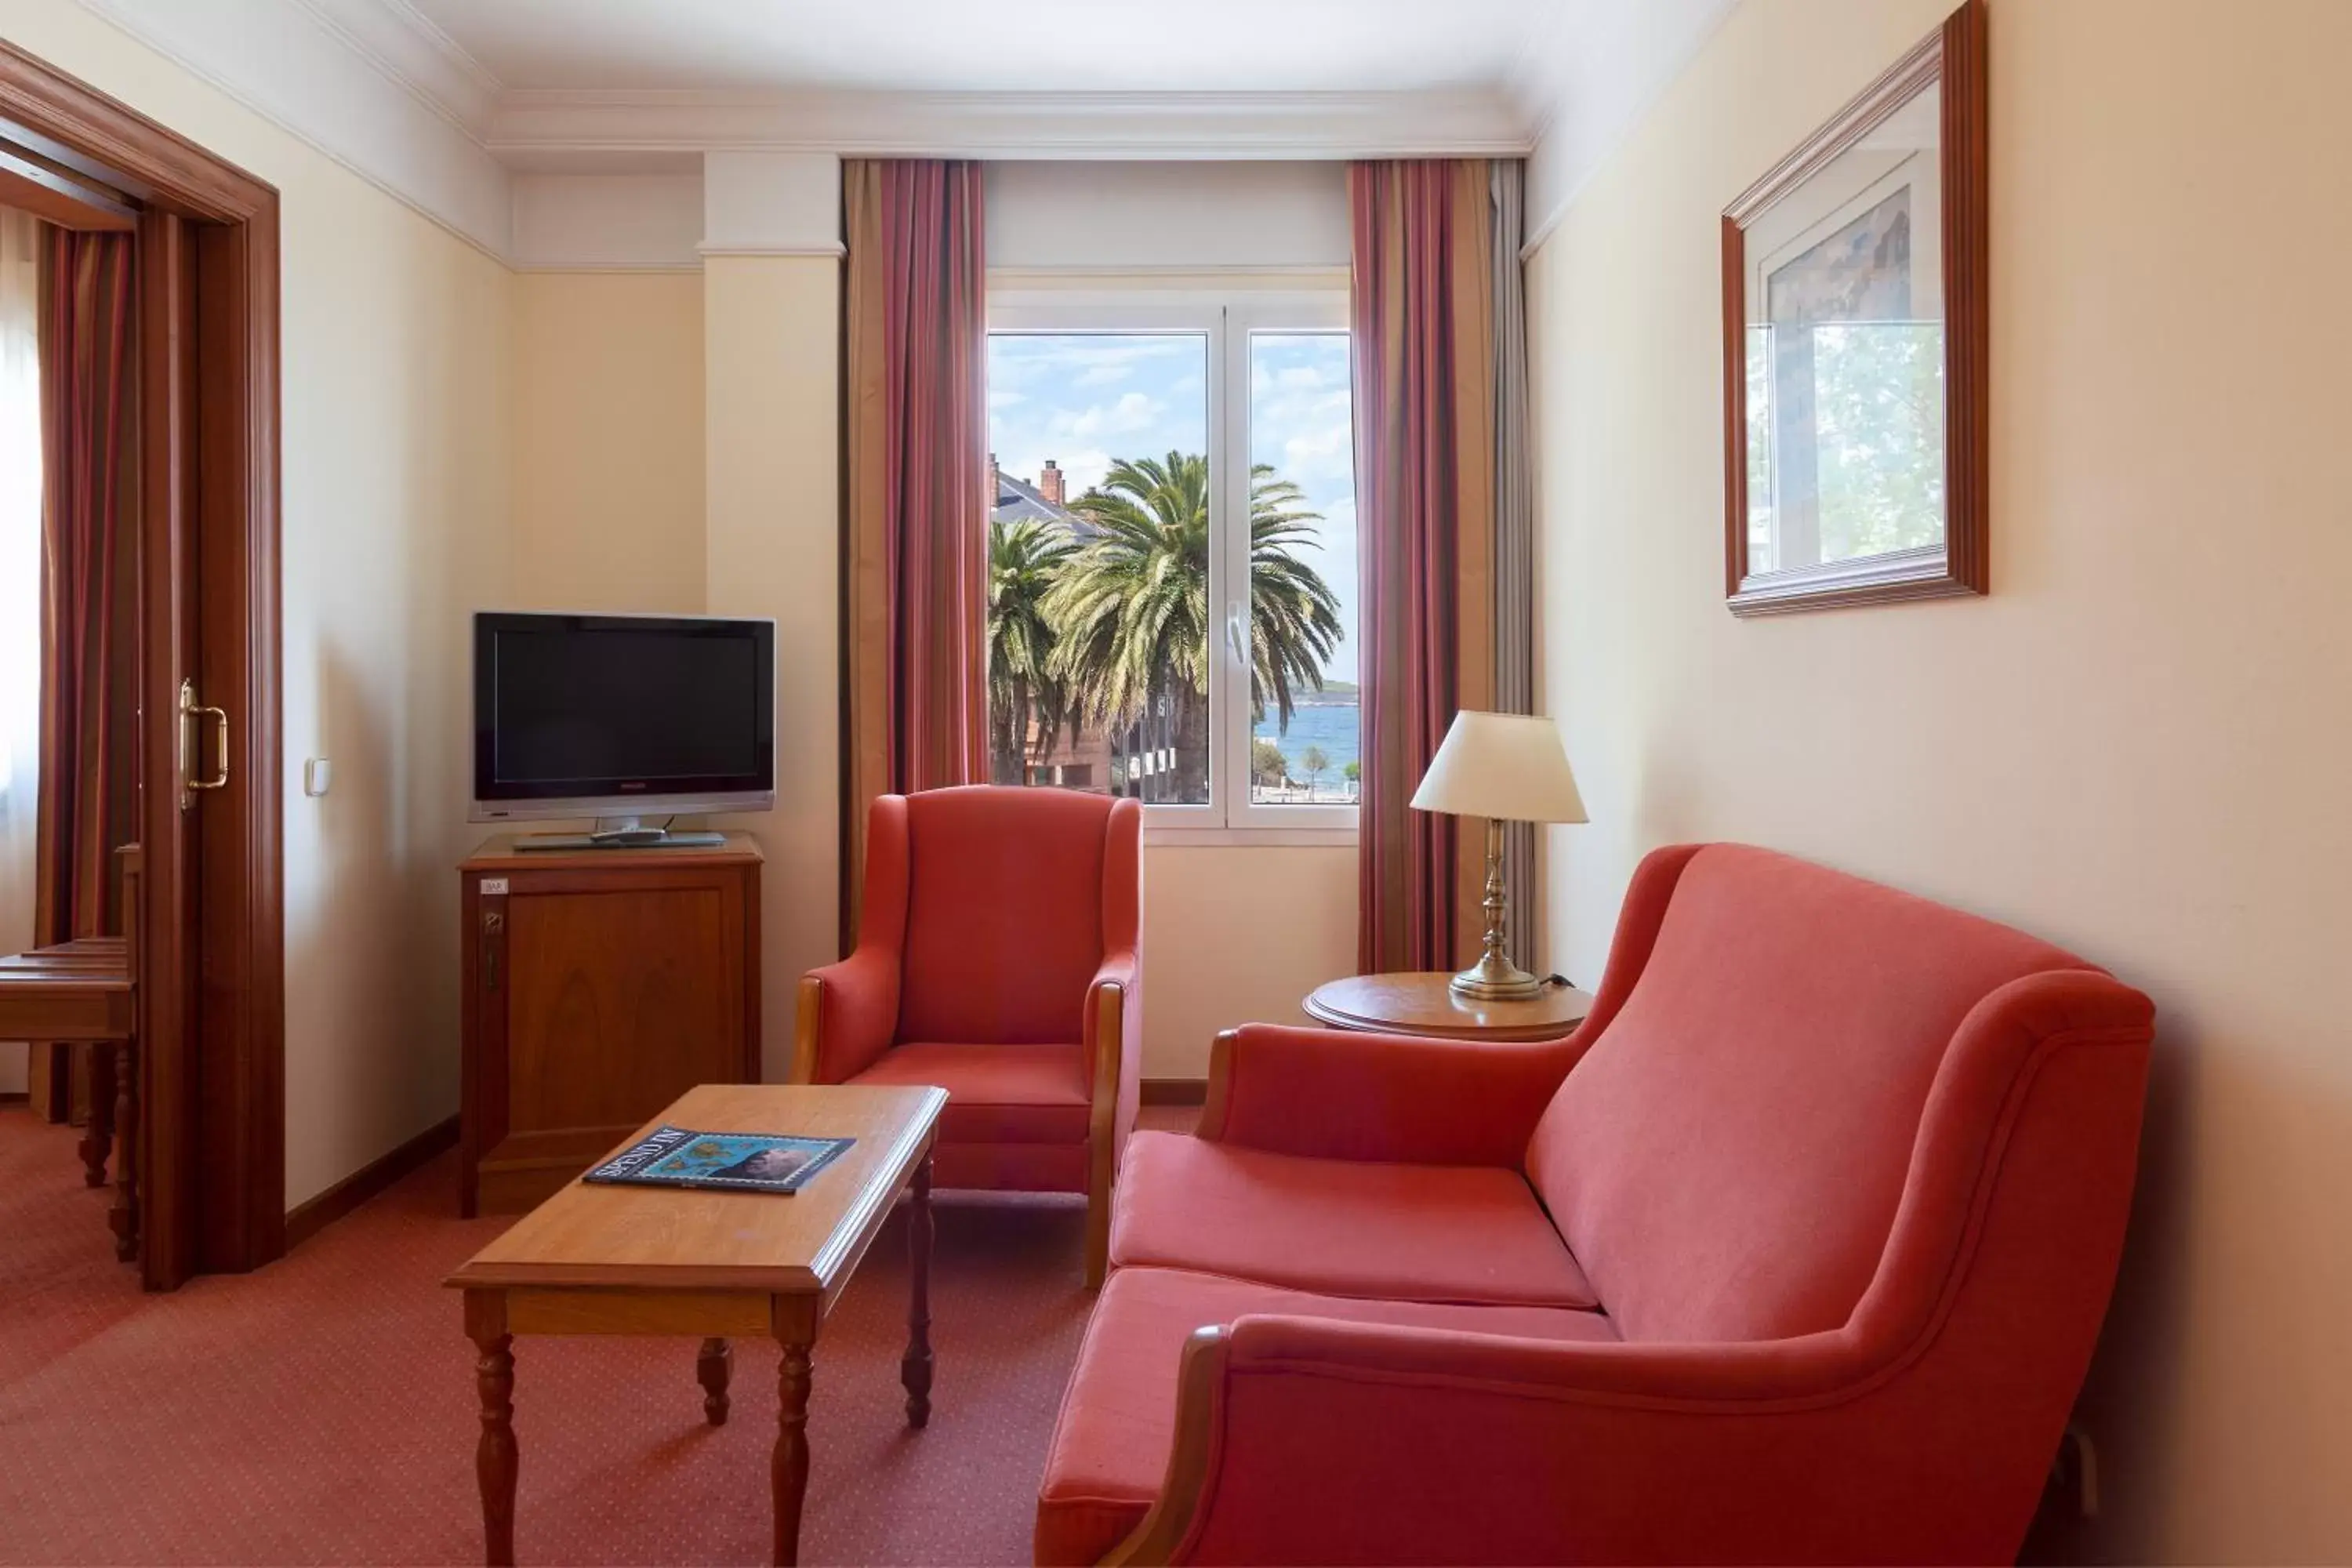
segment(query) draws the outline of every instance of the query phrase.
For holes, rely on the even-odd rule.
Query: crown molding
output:
[[[78,0],[79,4],[450,231],[509,265],[544,265],[515,242],[514,173],[684,172],[709,152],[757,151],[858,155],[1092,161],[1318,160],[1406,156],[1528,156],[1527,250],[1534,249],[1734,7],[1738,0],[1571,0],[1535,14],[1509,79],[1495,90],[1266,93],[944,92],[819,90],[788,93],[510,89],[407,0]],[[689,265],[667,245],[654,265]]]
[[[293,0],[384,74],[478,141],[504,86],[499,79],[437,26],[404,0]]]
[[[1594,174],[1610,160],[1731,13],[1738,0],[1588,0],[1561,6],[1535,29],[1518,52],[1518,65],[1506,84],[1506,94],[1534,127],[1528,167],[1524,258],[1547,238]]]
[[[509,260],[512,214],[509,174],[466,122],[467,92],[441,97],[437,79],[472,76],[474,96],[490,78],[438,33],[417,34],[402,16],[424,22],[400,0],[79,0],[89,11],[366,181],[501,262]]]
[[[1284,93],[1110,93],[822,91],[786,95],[675,91],[520,89],[504,92],[486,131],[485,142],[497,155],[545,166],[551,161],[689,149],[762,149],[863,155],[1090,160],[1322,159],[1410,155],[1519,155],[1531,146],[1531,125],[1507,98],[1492,92]]]
[[[846,255],[846,246],[841,242],[815,242],[796,245],[785,244],[760,246],[745,245],[704,244],[696,247],[698,257],[802,258],[841,258]]]

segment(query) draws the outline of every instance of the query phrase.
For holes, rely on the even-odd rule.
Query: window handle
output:
[[[1234,661],[1246,671],[1250,667],[1251,661],[1242,605],[1237,602],[1229,605],[1225,626],[1228,647]]]

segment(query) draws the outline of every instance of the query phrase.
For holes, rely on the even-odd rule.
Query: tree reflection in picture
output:
[[[1734,613],[1746,614],[1985,591],[1983,5],[1973,0],[1725,214],[1727,595]]]

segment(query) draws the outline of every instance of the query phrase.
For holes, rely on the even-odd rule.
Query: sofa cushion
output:
[[[1065,1396],[1041,1484],[1034,1544],[1038,1564],[1095,1563],[1140,1522],[1158,1495],[1173,1441],[1178,1372],[1184,1342],[1194,1329],[1249,1315],[1282,1314],[1465,1331],[1545,1340],[1606,1341],[1616,1337],[1606,1319],[1591,1312],[1534,1307],[1443,1305],[1328,1297],[1184,1271],[1153,1268],[1117,1269],[1097,1299]]]
[[[1062,790],[978,787],[925,791],[907,797],[908,894],[898,1038],[1040,1045],[1082,1037],[1085,993],[1105,953],[1102,907],[1110,797]]]
[[[1418,1165],[1319,1159],[1276,1153],[1165,1132],[1139,1131],[1130,1136],[1115,1190],[1112,1248],[1114,1263],[1185,1268],[1338,1296],[1418,1301],[1591,1309],[1597,1301],[1582,1273],[1519,1172],[1488,1167]]]
[[[1084,1143],[1087,1138],[1090,1107],[1082,1068],[1083,1054],[1079,1045],[982,1045],[919,1042],[891,1047],[873,1065],[847,1081],[859,1084],[933,1085],[946,1089],[950,1098],[940,1121],[939,1139],[949,1143]]]
[[[2061,950],[2015,931],[1874,884],[1760,849],[1718,844],[1699,849],[1684,868],[1637,984],[1623,1006],[1562,1083],[1529,1144],[1528,1174],[1626,1340],[1723,1342],[1790,1337],[1843,1327],[1875,1273],[1900,1200],[1930,1089],[1962,1019],[1996,990],[2029,973],[2088,967]]]

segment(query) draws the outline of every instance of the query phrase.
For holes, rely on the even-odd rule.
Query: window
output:
[[[1147,803],[1153,828],[1352,829],[1359,783],[1355,626],[1357,586],[1349,362],[1344,296],[1219,297],[1136,294],[992,300],[988,397],[992,457],[988,618],[991,777],[1129,795]]]

